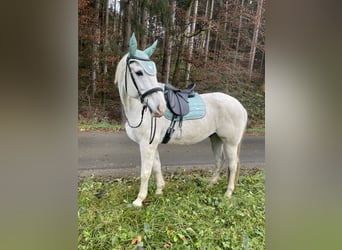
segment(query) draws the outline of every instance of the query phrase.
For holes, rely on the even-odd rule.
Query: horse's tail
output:
[[[244,127],[239,144],[238,143],[237,156],[237,166],[235,180],[235,185],[236,187],[239,178],[240,172],[240,149],[243,135],[245,134],[247,128],[248,118],[248,113],[246,109],[244,109]]]
[[[240,153],[241,141],[238,145],[237,156],[237,166],[235,180],[235,185],[236,187],[239,178],[240,172]]]

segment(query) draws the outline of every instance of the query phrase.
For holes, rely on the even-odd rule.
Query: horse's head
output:
[[[130,40],[129,48],[129,52],[126,56],[122,58],[118,65],[116,73],[116,80],[121,86],[121,92],[125,92],[125,95],[129,97],[139,99],[142,104],[143,105],[148,107],[153,116],[160,117],[164,114],[166,107],[165,99],[163,93],[163,89],[156,79],[157,72],[155,63],[149,58],[153,53],[156,48],[157,40],[149,47],[143,51],[137,49],[137,43],[134,32]]]

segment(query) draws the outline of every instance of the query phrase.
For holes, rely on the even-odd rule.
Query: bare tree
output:
[[[170,7],[171,11],[170,18],[167,22],[166,32],[165,36],[164,47],[164,51],[162,69],[162,80],[164,83],[168,83],[169,81],[170,70],[171,58],[171,54],[173,41],[173,37],[175,21],[176,1],[177,0],[171,0],[170,3]]]
[[[206,31],[202,36],[201,34],[200,46],[200,50],[203,55],[204,52],[205,45],[206,39]],[[208,7],[210,0],[207,0],[206,3],[205,11],[204,16],[204,20],[208,21]]]
[[[122,7],[123,15],[122,29],[123,35],[123,40],[122,49],[123,51],[127,51],[128,49],[129,40],[131,35],[131,23],[132,11],[131,0],[121,0],[120,2],[121,4],[120,11]]]
[[[233,64],[234,68],[236,67],[236,61],[238,56],[240,43],[241,29],[243,16],[242,13],[244,4],[244,0],[241,0],[241,5],[239,18],[239,22],[237,38],[235,53]]]
[[[105,41],[104,48],[105,55],[104,66],[104,79],[108,78],[107,77],[108,68],[107,61],[107,56],[109,52],[109,41],[108,34],[109,16],[109,0],[106,0],[105,12],[105,32],[104,43]]]
[[[198,8],[198,0],[195,0],[194,5],[192,20],[190,33],[189,44],[188,55],[186,67],[186,75],[185,79],[187,83],[188,82],[190,78],[190,73],[192,56],[193,52],[194,42],[194,36],[196,25],[196,20]]]
[[[261,18],[262,10],[263,0],[258,0],[257,12],[255,18],[255,24],[252,42],[251,45],[250,55],[249,64],[249,81],[251,81],[253,69],[254,62],[257,44],[258,35],[259,31]]]
[[[94,100],[97,87],[97,73],[99,70],[99,57],[100,37],[100,27],[99,20],[100,4],[100,0],[96,0],[95,19],[94,32],[95,36],[93,40],[93,48],[92,67],[92,97]]]
[[[147,37],[148,33],[146,23],[146,21],[148,17],[148,12],[146,7],[150,5],[150,1],[148,0],[144,0],[146,1],[142,1],[141,8],[141,16],[140,23],[142,28],[142,32],[140,42],[140,46],[141,48],[145,48],[146,46]]]
[[[185,44],[186,35],[187,31],[187,26],[189,22],[191,10],[192,8],[193,0],[189,0],[187,3],[186,11],[184,19],[186,28],[185,26],[183,33],[179,36],[181,36],[179,47],[175,64],[175,67],[172,79],[174,85],[180,85],[180,70],[181,56],[182,56]]]
[[[206,41],[205,52],[205,62],[207,62],[208,58],[209,45],[210,41],[210,34],[212,21],[213,15],[214,4],[214,0],[211,0],[211,6],[209,20],[209,27],[207,31]]]
[[[225,10],[224,19],[225,17],[224,24],[224,29],[222,30],[226,31],[227,30],[228,16],[228,11],[229,1],[227,1],[229,0],[225,1]]]

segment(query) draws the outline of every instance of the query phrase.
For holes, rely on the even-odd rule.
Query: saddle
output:
[[[188,98],[193,97],[195,94],[194,90],[196,85],[193,83],[190,85],[185,89],[179,89],[175,87],[170,84],[166,84],[164,90],[166,100],[168,107],[173,114],[177,116],[184,116],[188,114],[189,112],[189,107]]]
[[[164,93],[167,105],[167,106],[172,113],[173,114],[172,118],[171,123],[163,139],[162,143],[166,144],[170,140],[172,135],[175,130],[174,127],[177,119],[181,128],[182,122],[184,116],[190,112],[188,99],[195,96],[194,88],[195,90],[196,84],[192,82],[187,88],[183,89],[179,89],[170,84],[165,84],[164,89]]]

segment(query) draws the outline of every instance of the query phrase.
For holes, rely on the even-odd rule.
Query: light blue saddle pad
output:
[[[185,116],[183,117],[183,121],[186,120],[191,120],[200,119],[204,117],[206,113],[206,109],[204,101],[202,99],[199,94],[195,93],[195,96],[190,98],[188,98],[189,104],[189,113]],[[168,120],[172,120],[173,114],[167,107],[165,114],[164,115]],[[180,117],[178,117],[174,120],[179,121],[180,119]]]

